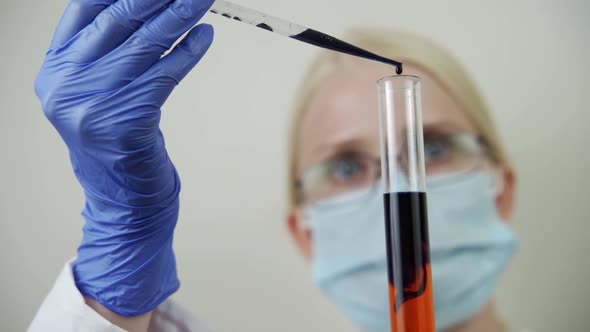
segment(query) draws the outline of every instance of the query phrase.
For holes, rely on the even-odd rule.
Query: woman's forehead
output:
[[[319,161],[334,152],[338,147],[349,144],[361,145],[368,152],[379,153],[379,122],[376,82],[379,78],[392,75],[391,67],[366,63],[359,63],[359,65],[344,67],[340,70],[337,69],[322,81],[314,93],[300,125],[299,144],[299,166],[304,167]],[[404,66],[404,74],[421,76],[422,84],[423,122],[425,127],[450,126],[457,130],[474,131],[474,126],[459,105],[431,75],[415,66],[408,64]]]
[[[334,146],[352,140],[378,140],[379,134],[377,105],[374,75],[369,75],[364,71],[360,71],[347,69],[330,74],[318,87],[310,101],[308,107],[300,125],[299,145],[301,150],[300,156],[305,160],[311,153],[315,156],[329,153]]]

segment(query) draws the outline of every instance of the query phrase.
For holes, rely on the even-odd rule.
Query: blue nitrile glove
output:
[[[175,169],[166,152],[163,135],[159,128],[161,107],[174,88],[205,54],[213,39],[212,26],[197,25],[171,53],[161,59],[162,54],[201,18],[214,0],[77,0],[69,4],[58,26],[35,84],[35,90],[45,114],[67,144],[74,171],[85,192],[83,239],[73,266],[75,281],[81,293],[95,300],[112,311],[125,316],[138,315],[152,310],[179,288],[172,245],[173,231],[178,218],[180,181]]]

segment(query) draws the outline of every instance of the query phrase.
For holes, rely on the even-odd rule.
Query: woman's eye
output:
[[[344,159],[342,160],[338,160],[333,162],[330,168],[329,177],[335,182],[343,182],[350,181],[361,176],[364,173],[365,169],[360,161],[351,159]]]
[[[448,158],[452,150],[451,144],[446,140],[435,140],[437,141],[425,142],[424,149],[425,159],[426,163],[430,162],[434,162],[438,161],[442,159]]]

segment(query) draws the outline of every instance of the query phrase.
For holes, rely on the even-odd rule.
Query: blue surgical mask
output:
[[[441,177],[428,193],[429,232],[434,291],[435,313],[437,330],[442,331],[467,319],[482,309],[492,296],[500,276],[516,250],[517,242],[514,233],[498,217],[495,205],[494,179],[493,174],[481,171],[450,178]],[[374,332],[389,332],[389,313],[384,219],[382,195],[377,185],[365,191],[353,193],[316,204],[307,210],[307,219],[312,231],[313,245],[313,278],[324,292],[348,317],[365,331]]]

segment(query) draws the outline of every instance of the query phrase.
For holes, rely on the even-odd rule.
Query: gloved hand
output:
[[[180,181],[176,171],[166,152],[163,135],[159,128],[161,107],[174,88],[205,54],[213,39],[212,26],[202,24],[194,28],[173,51],[161,59],[164,52],[205,14],[214,0],[74,0],[68,6],[57,28],[44,62],[35,82],[35,90],[45,114],[67,144],[73,169],[85,192],[83,239],[73,266],[75,281],[82,294],[95,300],[113,312],[126,316],[138,315],[152,310],[179,288],[172,245],[173,231],[178,218]]]

